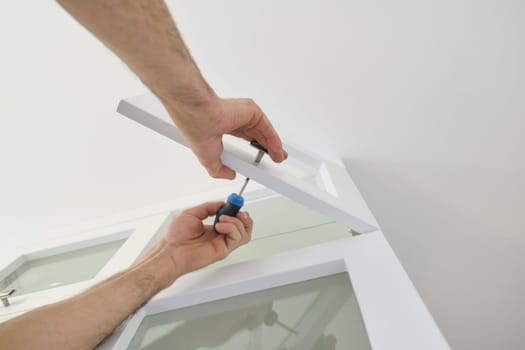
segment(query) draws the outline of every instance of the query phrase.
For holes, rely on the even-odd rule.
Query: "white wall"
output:
[[[525,294],[524,181],[525,144],[523,139],[525,108],[525,3],[518,1],[346,1],[304,1],[178,0],[171,7],[189,46],[210,83],[222,96],[254,96],[287,139],[306,145],[330,157],[343,158],[398,255],[452,346],[458,349],[523,349],[525,313],[521,295]],[[223,183],[209,179],[189,155],[162,138],[136,126],[113,112],[119,98],[145,91],[125,67],[62,12],[55,3],[22,1],[0,4],[0,112],[2,124],[0,131],[0,233],[10,245],[39,237],[42,230],[171,199],[201,186],[213,187]],[[181,170],[178,159],[192,165]]]
[[[190,193],[197,188],[217,186],[217,182],[210,180],[190,153],[161,137],[133,123],[114,112],[121,97],[140,94],[147,91],[125,66],[71,18],[54,2],[0,2],[0,160],[0,225],[2,233],[9,238],[9,246],[41,237],[41,230],[47,231],[59,226],[67,226],[112,214],[116,211],[131,210]]]

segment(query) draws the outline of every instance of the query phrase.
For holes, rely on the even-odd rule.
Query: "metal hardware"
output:
[[[251,140],[250,145],[258,149],[258,152],[254,162],[257,166],[260,163],[265,153],[267,153],[267,150],[258,143],[256,141],[252,141]],[[242,194],[251,178],[247,177],[241,189],[238,194],[238,196],[242,196]]]
[[[250,145],[265,153],[268,153],[267,149],[265,148],[256,141],[252,141],[251,140]],[[262,159],[262,155],[257,155],[260,156]],[[257,163],[259,162],[257,161],[256,161]],[[260,159],[259,160],[260,162]]]
[[[259,150],[255,160],[256,165],[257,164],[259,164],[265,153],[265,151],[263,150]]]
[[[9,290],[0,292],[0,298],[4,306],[7,307],[10,305],[8,298],[17,290],[14,289]]]
[[[278,319],[278,314],[274,310],[270,310],[266,315],[264,319],[264,324],[268,326],[272,326],[275,324],[277,324],[286,330],[290,332],[295,334],[299,334],[299,332],[298,331],[283,323]]]
[[[250,179],[248,176],[245,180],[245,181],[241,189],[238,194],[239,196],[243,196],[242,195]]]

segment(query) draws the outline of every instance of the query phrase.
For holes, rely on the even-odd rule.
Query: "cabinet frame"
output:
[[[41,306],[60,301],[83,291],[101,281],[132,265],[143,252],[146,246],[162,228],[164,223],[172,216],[168,210],[164,212],[119,223],[111,220],[100,227],[75,231],[63,232],[56,238],[19,248],[12,253],[11,257],[7,257],[9,262],[0,269],[0,280],[5,278],[27,261],[50,256],[123,239],[127,239],[124,243],[96,274],[93,278],[56,287],[19,295],[13,294],[9,299],[10,305],[6,307],[0,306],[0,322],[4,321]]]
[[[360,309],[371,347],[376,349],[449,349],[448,345],[432,317],[381,232],[377,231],[369,234],[331,242],[217,268],[197,271],[181,277],[171,286],[158,294],[117,329],[111,337],[101,344],[100,349],[126,350],[142,321],[146,316],[277,287],[340,273],[347,273]]]

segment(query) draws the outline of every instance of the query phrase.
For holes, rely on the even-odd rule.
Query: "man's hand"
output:
[[[186,210],[178,215],[168,228],[160,244],[167,247],[178,274],[184,274],[201,268],[226,257],[231,251],[248,242],[251,238],[253,223],[247,212],[239,212],[237,217],[222,215],[215,228],[221,233],[216,233],[211,225],[205,225],[202,221],[210,216],[214,216],[224,202],[209,202]]]
[[[0,324],[0,349],[93,349],[124,320],[133,312],[158,292],[172,284],[178,277],[224,258],[233,250],[250,240],[253,224],[247,213],[241,212],[235,217],[222,215],[216,227],[220,234],[214,232],[211,225],[204,225],[202,221],[208,217],[214,215],[224,202],[213,202],[200,205],[182,212],[171,224],[161,241],[140,260],[124,271],[69,299],[37,309]],[[56,329],[63,330],[57,333]]]
[[[251,99],[220,99],[206,82],[190,54],[179,33],[163,0],[135,1],[118,1],[104,0],[94,1],[72,0],[59,0],[60,4],[74,17],[96,36],[109,48],[117,54],[162,101],[174,121],[188,139],[191,148],[212,177],[231,179],[235,177],[234,171],[223,165],[220,159],[223,150],[222,135],[227,134],[241,137],[250,141],[256,141],[268,150],[272,159],[279,163],[287,157],[278,135],[262,110]]]
[[[236,172],[222,164],[220,159],[223,149],[222,136],[227,133],[250,141],[254,140],[267,149],[271,158],[277,162],[282,162],[287,158],[287,154],[277,133],[268,118],[257,104],[252,99],[220,99],[211,93],[210,97],[199,96],[195,97],[185,96],[189,101],[178,99],[175,102],[169,99],[161,99],[175,122],[187,138],[193,151],[201,163],[212,177],[233,179]]]

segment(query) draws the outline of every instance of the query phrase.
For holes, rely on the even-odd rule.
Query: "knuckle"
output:
[[[210,176],[214,178],[219,178],[222,167],[222,163],[221,162],[214,159],[215,160],[205,160],[201,159],[200,162],[204,167]]]
[[[215,169],[211,168],[206,168],[209,175],[214,178],[218,178],[219,176],[218,172]]]
[[[249,98],[245,100],[248,106],[256,110],[257,114],[265,114],[262,111],[262,109],[260,107],[253,99]]]
[[[220,178],[221,173],[220,171],[220,167],[211,167],[207,168],[209,175],[214,178]]]
[[[218,254],[218,259],[221,260],[225,259],[229,254],[229,253],[228,249],[224,248],[225,249],[221,249]]]

